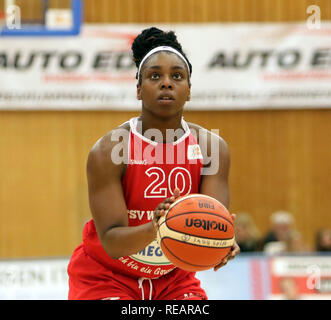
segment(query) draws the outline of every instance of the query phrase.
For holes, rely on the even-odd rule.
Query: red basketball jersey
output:
[[[151,221],[153,217],[153,212],[159,203],[172,195],[175,188],[179,188],[181,196],[192,193],[198,193],[201,179],[201,173],[203,161],[201,151],[196,139],[191,132],[186,122],[182,119],[182,126],[185,132],[179,139],[172,143],[158,143],[148,139],[137,131],[138,118],[132,118],[130,122],[130,130],[128,144],[128,162],[126,171],[122,181],[123,192],[127,208],[129,226],[137,226]],[[93,220],[90,220],[84,227],[83,239],[85,250],[92,257],[112,270],[136,277],[157,278],[172,271],[175,267],[164,255],[156,239],[145,248],[136,254],[115,259],[110,258],[104,250],[97,236]]]

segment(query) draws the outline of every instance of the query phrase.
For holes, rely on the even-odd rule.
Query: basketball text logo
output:
[[[205,202],[201,202],[200,200],[199,205],[200,208],[215,209],[214,205],[211,203]]]
[[[186,219],[185,221],[185,225],[186,227],[190,227],[201,228],[208,231],[211,230],[218,230],[222,232],[227,232],[227,225],[225,225],[219,222],[206,220],[202,219],[194,219],[190,218],[192,219]]]

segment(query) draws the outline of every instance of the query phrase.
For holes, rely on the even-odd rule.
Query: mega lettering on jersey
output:
[[[118,259],[131,271],[138,272],[146,277],[155,278],[159,277],[166,274],[170,272],[175,268],[170,261],[166,258],[161,249],[157,241],[155,240],[145,248],[136,254],[131,255],[126,257],[122,257]]]

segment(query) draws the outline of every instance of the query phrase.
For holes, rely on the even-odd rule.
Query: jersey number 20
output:
[[[149,177],[153,179],[152,181],[145,190],[144,195],[145,198],[161,198],[171,196],[176,188],[180,189],[180,194],[184,195],[188,194],[191,190],[192,181],[190,172],[186,169],[181,167],[176,167],[172,169],[166,182],[166,175],[163,169],[156,167],[152,167],[145,171],[145,174]],[[170,195],[168,195],[168,188],[170,192]]]

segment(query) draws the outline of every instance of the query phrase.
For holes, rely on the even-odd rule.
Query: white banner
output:
[[[49,259],[38,259],[4,260],[0,260],[0,300],[66,300],[68,297],[68,282],[67,267],[69,262],[69,258],[51,258]]]
[[[187,105],[187,109],[196,110],[212,110],[278,108],[329,108],[331,104],[331,23],[322,22],[321,29],[313,30],[308,29],[305,23],[257,24],[193,24],[157,25],[162,29],[175,31],[185,51],[193,66],[191,100]],[[0,38],[0,109],[31,109],[140,110],[141,102],[136,100],[136,68],[132,61],[130,47],[135,36],[148,26],[124,24],[118,25],[103,25],[84,25],[81,36],[63,38],[51,37],[47,38],[27,37]]]
[[[300,255],[269,257],[261,254],[257,255],[246,253],[242,253],[226,266],[216,273],[211,269],[197,273],[197,278],[201,280],[201,285],[211,300],[236,300],[297,299],[331,299],[331,254],[315,255]],[[53,258],[0,260],[0,300],[67,300],[69,290],[67,269],[70,257],[65,258]]]

